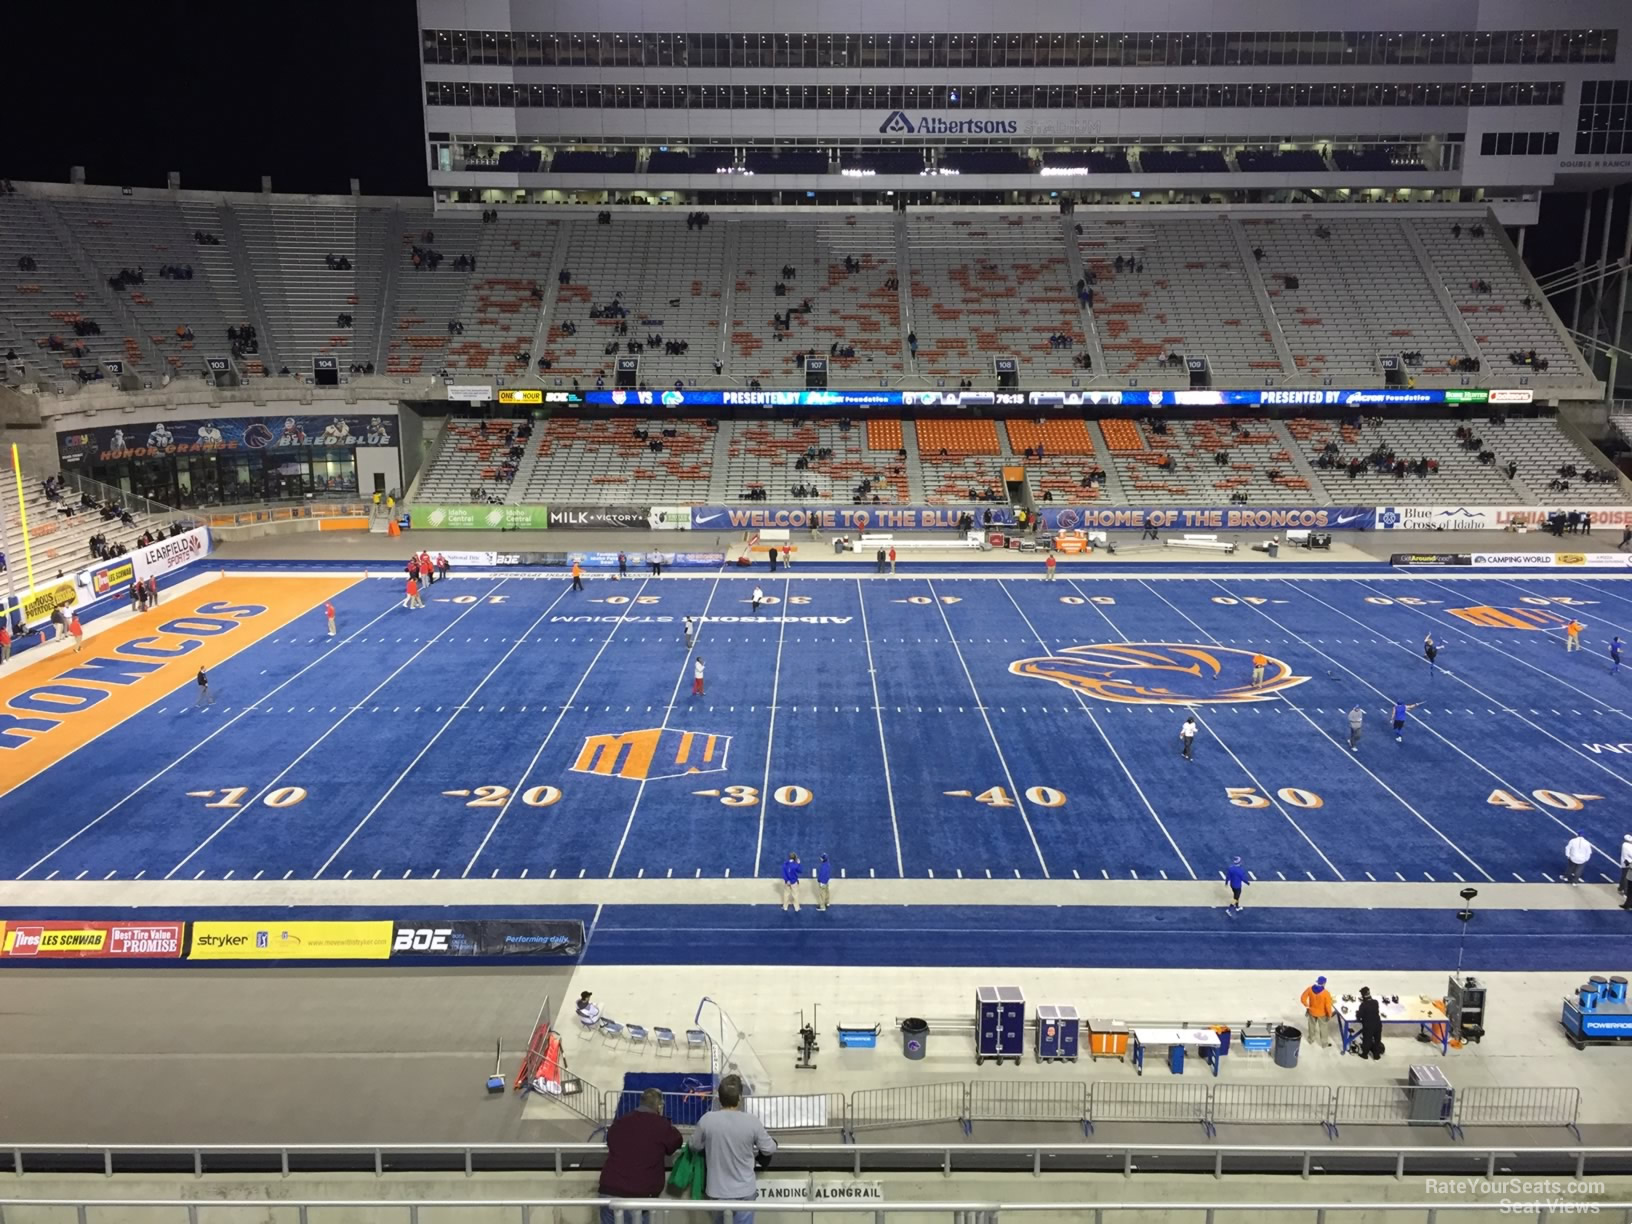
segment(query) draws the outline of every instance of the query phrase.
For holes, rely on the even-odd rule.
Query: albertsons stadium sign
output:
[[[1010,119],[955,119],[940,115],[926,114],[910,117],[902,110],[891,111],[878,129],[881,134],[957,135],[1004,135],[1018,133],[1018,121]]]

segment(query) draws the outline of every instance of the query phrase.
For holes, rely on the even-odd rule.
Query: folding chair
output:
[[[605,1044],[611,1044],[623,1038],[625,1033],[625,1026],[608,1018],[603,1017],[600,1022],[600,1029]]]
[[[625,1026],[627,1041],[632,1049],[636,1048],[645,1049],[648,1043],[648,1030],[643,1026],[630,1023]]]
[[[707,1045],[707,1034],[702,1029],[688,1029],[687,1034],[687,1041],[688,1059],[694,1051],[706,1051]]]
[[[660,1054],[667,1048],[670,1058],[675,1055],[677,1047],[675,1035],[672,1029],[660,1026],[653,1029],[656,1053]]]

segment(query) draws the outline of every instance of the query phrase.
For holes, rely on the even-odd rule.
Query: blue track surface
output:
[[[1632,800],[1632,675],[1611,676],[1603,648],[1612,632],[1632,637],[1632,583],[1583,579],[1225,580],[867,579],[763,576],[593,583],[580,594],[551,578],[469,578],[431,587],[425,611],[400,610],[396,581],[360,581],[337,600],[344,637],[333,647],[312,617],[243,651],[213,675],[219,704],[194,711],[187,694],[161,701],[10,794],[0,878],[357,878],[773,875],[783,855],[829,853],[844,876],[1211,879],[1237,853],[1260,879],[1538,881],[1558,876],[1563,842],[1579,826],[1603,850],[1588,879],[1610,873]],[[703,614],[708,694],[695,698],[678,619]],[[1225,701],[1250,684],[1250,654],[1260,649],[1284,684],[1258,701]],[[1194,700],[1202,727],[1193,762],[1178,753],[1179,705]],[[1473,624],[1450,610],[1489,607],[1534,629]],[[1420,702],[1399,744],[1387,728],[1393,699]],[[1573,615],[1587,625],[1582,652],[1566,655],[1557,626]],[[1359,753],[1348,751],[1346,710],[1358,702],[1368,711]],[[1432,631],[1448,673],[1430,674],[1419,644]],[[1076,677],[1073,688],[1010,667],[1031,658],[1034,669]],[[753,618],[748,597],[756,580],[777,603]],[[206,808],[233,787],[246,787],[236,808]],[[1104,699],[1131,690],[1148,694],[1136,705]],[[622,747],[595,738],[647,731]]]

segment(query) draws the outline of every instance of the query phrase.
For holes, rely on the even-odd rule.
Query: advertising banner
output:
[[[956,531],[962,514],[972,514],[976,526],[1014,526],[1015,516],[1009,505],[977,504],[957,506],[789,506],[746,504],[739,506],[698,506],[691,509],[691,530],[753,531],[769,528],[809,529],[813,524],[823,530],[842,532],[932,531]]]
[[[494,397],[494,388],[489,385],[471,385],[449,384],[447,388],[447,395],[450,400],[459,400],[467,402],[484,402],[491,401]]]
[[[211,538],[208,529],[200,527],[185,532],[178,536],[167,538],[138,549],[131,555],[136,579],[143,581],[170,573],[206,556],[211,550]]]
[[[1082,530],[1139,529],[1149,526],[1165,530],[1185,531],[1256,530],[1275,531],[1291,529],[1364,530],[1373,526],[1376,512],[1370,507],[1186,507],[1182,506],[1114,507],[1081,506],[1063,507],[1044,506],[1038,511],[1045,531]]]
[[[188,960],[382,960],[390,958],[394,929],[391,920],[374,921],[193,922],[187,956]]]
[[[1422,554],[1392,554],[1390,564],[1397,566],[1469,566],[1472,561],[1471,554],[1449,554],[1426,553]]]
[[[1449,389],[1403,388],[1345,389],[1324,388],[1087,390],[1078,388],[1037,391],[1001,390],[785,389],[781,390],[691,389],[681,390],[594,390],[581,393],[581,402],[592,405],[685,408],[754,407],[771,408],[830,407],[1061,407],[1094,406],[1135,408],[1247,406],[1346,407],[1517,404],[1534,402],[1530,389]]]
[[[224,453],[298,447],[398,446],[398,422],[395,416],[302,415],[298,416],[191,419],[130,423],[57,433],[58,454],[66,468],[85,462],[104,462],[155,456]]]
[[[134,562],[128,556],[87,571],[89,584],[95,596],[106,595],[128,585],[134,577]]]
[[[0,957],[11,959],[177,959],[182,955],[185,922],[137,923],[65,920],[0,922]]]
[[[472,505],[415,505],[409,509],[410,526],[415,529],[454,530],[545,530],[548,525],[548,512],[545,506],[476,504]]]
[[[692,508],[688,506],[658,506],[650,508],[648,515],[648,527],[653,530],[690,530],[692,526]]]
[[[634,530],[645,531],[650,529],[650,509],[644,506],[571,505],[565,506],[553,506],[549,508],[548,522],[551,529],[612,530]]]
[[[627,563],[633,570],[646,565],[653,555],[661,556],[663,566],[683,568],[718,568],[726,563],[727,558],[725,552],[680,552],[640,550],[627,553]],[[589,568],[617,567],[619,554],[615,551],[592,551],[588,552],[568,552],[563,560],[569,565],[574,562]]]
[[[1590,515],[1592,527],[1617,529],[1632,525],[1632,506],[1506,506],[1429,506],[1377,507],[1375,514],[1378,530],[1503,530],[1516,525],[1534,529],[1543,527],[1551,516],[1575,511]]]
[[[22,596],[21,608],[24,622],[31,625],[49,619],[53,610],[60,608],[66,611],[77,602],[77,594],[73,582],[65,580],[54,583],[51,587],[33,589]]]
[[[584,924],[579,920],[494,920],[490,921],[436,921],[396,924],[391,953],[393,959],[441,958],[532,957],[570,958],[580,955],[584,944]]]
[[[1606,553],[1487,552],[1483,553],[1475,552],[1470,555],[1470,564],[1477,567],[1504,568],[1585,568],[1618,569],[1632,568],[1632,554]]]

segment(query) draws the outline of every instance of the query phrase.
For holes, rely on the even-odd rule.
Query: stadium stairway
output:
[[[215,235],[222,242],[207,244],[191,244],[188,256],[181,261],[193,265],[196,277],[205,284],[216,306],[212,314],[220,330],[210,334],[205,329],[208,323],[193,323],[201,356],[223,356],[233,361],[241,374],[258,375],[270,368],[269,337],[262,323],[255,320],[250,287],[240,266],[243,250],[226,241],[226,208],[211,202],[183,200],[179,205],[182,222],[188,236],[200,231]],[[234,359],[225,328],[241,326],[246,323],[257,328],[258,353]]]
[[[1466,319],[1449,293],[1442,277],[1436,273],[1432,260],[1415,225],[1397,223],[1397,229],[1414,252],[1422,268],[1428,285],[1437,298],[1447,318],[1464,344],[1466,353],[1479,359],[1488,366],[1491,356],[1469,328]]]
[[[916,421],[903,419],[900,423],[902,438],[902,445],[907,454],[907,469],[909,498],[913,505],[924,505],[927,485],[923,468],[919,455]]]
[[[1094,462],[1105,474],[1103,490],[1106,500],[1115,505],[1128,505],[1127,490],[1123,482],[1113,453],[1107,443],[1098,421],[1086,422],[1094,447]]]
[[[1252,245],[1238,220],[1231,218],[1229,225],[1249,283],[1283,370],[1283,379],[1294,374],[1298,368],[1293,352],[1277,315],[1252,252]]]
[[[710,478],[708,488],[709,504],[724,505],[729,501],[731,484],[730,453],[737,422],[722,420],[715,434],[711,454]]]
[[[1109,372],[1097,321],[1092,310],[1080,310],[1080,324],[1084,341],[1093,362],[1092,370],[1082,372],[1083,378],[1098,378],[1106,376]],[[1074,222],[1070,214],[1062,214],[1060,218],[1063,242],[1067,255],[1068,276],[1073,286],[1079,281],[1086,279],[1086,271],[1074,228]]]
[[[265,305],[266,300],[261,281],[250,258],[247,239],[235,208],[223,207],[220,213],[221,228],[218,232],[222,244],[214,250],[226,249],[236,278],[240,284],[249,316],[246,321],[256,329],[260,359],[266,372],[275,372],[288,363],[285,357],[286,347],[283,336],[273,330]]]
[[[1315,504],[1333,504],[1331,493],[1297,441],[1288,430],[1283,420],[1271,418],[1261,423],[1277,436],[1284,447],[1287,455],[1285,462],[1308,482],[1308,499]]]

